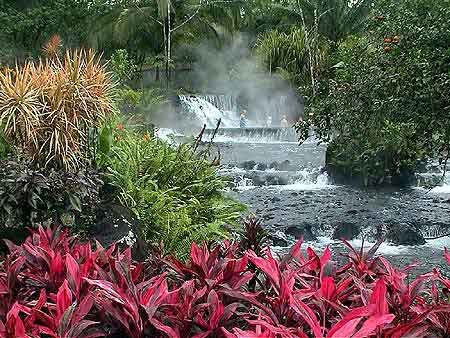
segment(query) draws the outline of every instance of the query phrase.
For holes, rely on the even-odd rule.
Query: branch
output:
[[[197,10],[183,22],[174,28],[170,30],[170,32],[174,32],[188,23],[197,15],[202,7],[202,0],[200,0],[198,7],[197,5]]]
[[[197,7],[196,11],[183,22],[174,28],[170,30],[171,33],[174,32],[188,23],[197,16],[200,10],[205,4],[208,5],[213,5],[221,3],[224,3],[229,4],[234,3],[241,2],[241,0],[235,1],[237,0],[222,0],[206,2],[206,3],[202,0],[200,0],[198,5],[194,6]]]
[[[159,20],[151,15],[148,15],[148,17],[159,24],[159,25],[163,26],[163,22]],[[143,8],[139,7],[136,3],[135,6],[135,8],[142,13],[142,14],[147,15],[142,9]]]

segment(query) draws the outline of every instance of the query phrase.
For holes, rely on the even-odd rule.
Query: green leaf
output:
[[[104,155],[108,155],[111,149],[113,136],[112,133],[112,129],[108,126],[104,126],[106,127],[103,127],[99,136],[99,152]]]
[[[72,194],[69,194],[69,199],[72,209],[76,210],[76,211],[80,212],[82,211],[81,209],[82,207],[80,199],[76,195]]]

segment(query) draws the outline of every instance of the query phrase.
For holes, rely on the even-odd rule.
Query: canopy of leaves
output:
[[[450,23],[448,19],[450,12],[450,1],[428,0],[408,0],[400,2],[385,0],[381,0],[376,3],[369,29],[360,36],[350,38],[340,45],[336,55],[335,66],[330,71],[331,79],[321,81],[320,94],[316,101],[313,118],[303,126],[314,124],[322,139],[328,140],[333,132],[340,136],[334,141],[340,144],[340,153],[346,153],[350,159],[354,154],[356,161],[351,161],[359,172],[364,171],[363,167],[372,168],[369,174],[381,179],[385,176],[398,174],[405,166],[409,170],[414,170],[417,160],[425,156],[431,156],[448,149],[450,138],[450,74],[449,70],[450,58]],[[354,142],[339,141],[340,138]]]

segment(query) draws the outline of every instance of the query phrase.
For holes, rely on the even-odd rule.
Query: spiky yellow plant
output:
[[[0,126],[3,126],[5,137],[29,156],[38,165],[42,167],[56,167],[74,171],[87,161],[87,153],[89,129],[98,127],[112,110],[112,95],[113,85],[110,75],[93,51],[81,51],[66,52],[64,59],[57,58],[35,63],[29,62],[20,68],[16,67],[14,71],[0,73]]]
[[[53,58],[57,57],[59,53],[59,51],[62,45],[62,41],[61,37],[57,34],[55,34],[48,40],[44,46],[43,45],[42,51],[46,57]]]

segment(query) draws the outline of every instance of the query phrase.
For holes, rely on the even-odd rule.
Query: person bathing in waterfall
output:
[[[286,114],[285,116],[284,114],[281,120],[281,127],[284,128],[288,128],[289,126],[287,118]]]
[[[240,128],[246,128],[247,123],[246,114],[247,113],[246,110],[242,110],[240,114]]]

